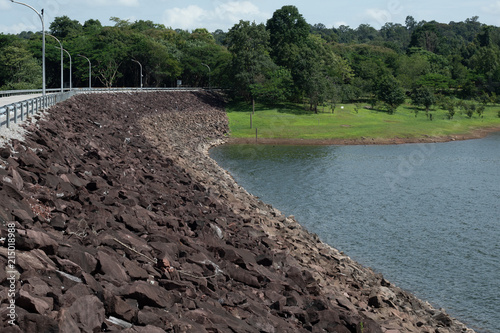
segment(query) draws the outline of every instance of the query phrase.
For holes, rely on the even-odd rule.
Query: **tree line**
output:
[[[140,69],[136,61],[143,65],[144,87],[174,87],[182,80],[182,85],[227,88],[235,97],[267,103],[294,102],[307,102],[311,111],[316,111],[319,105],[336,105],[342,102],[360,102],[381,105],[391,112],[407,99],[428,111],[430,106],[440,103],[447,108],[452,108],[449,101],[454,98],[479,100],[484,103],[497,101],[500,90],[500,28],[480,23],[477,16],[461,22],[439,23],[435,21],[416,21],[409,15],[404,24],[386,23],[379,31],[365,23],[354,29],[347,26],[328,28],[322,24],[309,25],[295,6],[285,6],[275,12],[267,22],[259,24],[242,20],[227,31],[218,30],[212,33],[202,28],[191,31],[170,28],[148,21],[140,20],[133,22],[113,17],[114,26],[104,26],[97,20],[89,20],[82,24],[66,16],[58,17],[50,24],[49,33],[58,38],[72,55],[73,86],[82,87],[88,84],[88,62],[77,54],[87,56],[92,64],[92,85],[104,87],[119,86],[140,86]],[[41,87],[41,33],[25,32],[16,35],[0,34],[0,89],[32,89]],[[60,87],[60,52],[57,41],[46,35],[47,87]],[[65,58],[65,77],[68,82],[69,61]]]

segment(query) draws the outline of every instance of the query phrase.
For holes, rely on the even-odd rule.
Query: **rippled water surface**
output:
[[[301,224],[320,236],[322,240],[343,251],[354,259],[379,271],[388,279],[438,307],[445,307],[448,312],[479,332],[499,332],[500,310],[500,133],[484,139],[446,143],[375,146],[288,146],[230,145],[214,148],[210,155],[250,192],[288,215],[295,215]]]

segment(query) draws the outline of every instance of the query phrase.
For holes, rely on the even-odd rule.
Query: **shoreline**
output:
[[[480,139],[484,138],[489,135],[496,132],[500,132],[500,126],[495,126],[476,129],[466,134],[458,134],[443,136],[429,136],[414,138],[403,138],[399,137],[389,138],[366,138],[344,139],[340,138],[336,139],[308,139],[292,138],[288,139],[282,138],[239,138],[229,137],[227,140],[227,144],[251,144],[274,145],[381,145],[404,144],[427,143],[442,143],[447,142]]]
[[[387,281],[382,275],[358,263],[309,232],[292,216],[287,216],[246,191],[208,155],[208,148],[227,142],[228,124],[222,101],[217,95],[204,92],[151,93],[79,95],[52,107],[46,118],[35,125],[29,124],[24,142],[15,140],[0,152],[0,219],[14,221],[18,233],[16,255],[19,259],[14,287],[18,292],[16,327],[6,321],[6,302],[0,305],[0,330],[10,328],[9,332],[29,332],[35,327],[64,332],[109,330],[132,333],[195,332],[240,332],[293,333],[298,332],[443,333],[474,332],[458,320]],[[4,244],[0,248],[0,263],[4,268],[9,258]],[[0,274],[0,293],[5,291],[6,274]]]
[[[294,216],[285,217],[280,211],[251,194],[237,183],[228,171],[219,166],[217,162],[210,157],[209,150],[219,145],[234,144],[235,140],[222,135],[212,140],[189,138],[190,154],[183,156],[177,161],[205,186],[222,197],[234,198],[243,203],[247,208],[238,207],[248,220],[249,208],[256,210],[260,228],[269,236],[279,240],[280,247],[292,256],[302,268],[312,273],[323,293],[331,295],[337,305],[378,324],[382,332],[400,333],[407,332],[462,332],[473,333],[474,331],[455,318],[450,317],[444,309],[436,309],[429,303],[418,298],[410,292],[397,287],[371,268],[352,260],[348,255],[321,241],[318,236],[307,231]],[[178,149],[164,148],[171,145],[176,146],[182,141],[176,135],[168,139],[163,136],[154,138],[155,145],[167,155]],[[166,133],[176,132],[173,128],[167,124]],[[159,119],[150,119],[150,123],[161,123]],[[289,145],[289,140],[279,141]],[[276,144],[275,140],[268,144]],[[373,333],[378,331],[373,327]],[[331,269],[337,272],[332,274]],[[318,144],[308,142],[305,144]]]

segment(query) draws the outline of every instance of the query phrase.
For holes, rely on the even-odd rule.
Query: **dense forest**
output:
[[[50,24],[49,33],[58,38],[72,56],[73,87],[88,86],[88,62],[81,55],[88,57],[92,64],[92,85],[101,87],[122,86],[140,86],[139,62],[143,67],[145,87],[174,87],[181,79],[184,86],[227,88],[233,95],[249,100],[275,103],[288,101],[307,102],[312,110],[325,103],[334,107],[339,102],[358,102],[382,105],[391,113],[406,99],[411,99],[412,103],[428,110],[430,106],[437,104],[449,109],[452,118],[454,106],[450,101],[457,97],[461,99],[473,99],[480,103],[496,102],[500,91],[500,28],[483,24],[475,17],[459,22],[442,23],[421,21],[417,22],[409,15],[404,24],[387,23],[379,30],[365,24],[353,29],[347,26],[328,28],[322,24],[309,25],[295,6],[285,6],[275,12],[265,25],[241,20],[228,31],[218,30],[212,33],[202,28],[191,31],[177,30],[143,20],[132,22],[113,17],[114,26],[104,26],[97,20],[88,20],[83,24],[66,16],[58,17]],[[0,34],[0,90],[41,88],[41,32],[24,32],[17,35]],[[47,86],[55,88],[60,87],[60,53],[58,41],[46,35]],[[69,77],[69,59],[65,53],[65,82]]]

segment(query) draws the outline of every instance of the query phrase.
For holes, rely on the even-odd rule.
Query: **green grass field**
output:
[[[257,104],[255,113],[252,117],[252,128],[250,128],[250,119],[252,112],[252,106],[246,103],[238,102],[233,102],[226,106],[232,138],[250,138],[255,137],[255,128],[258,128],[258,138],[291,139],[317,139],[315,140],[373,138],[378,139],[435,137],[453,135],[464,135],[480,128],[500,127],[500,119],[497,114],[500,110],[500,105],[488,105],[482,118],[476,113],[470,119],[458,108],[453,119],[448,119],[446,110],[431,109],[432,121],[426,116],[425,110],[420,109],[416,118],[415,115],[415,107],[408,105],[403,105],[392,115],[380,110],[370,110],[361,105],[357,107],[353,104],[338,105],[333,114],[330,107],[320,108],[318,114],[305,110],[302,105],[287,104],[278,107],[270,108]]]

